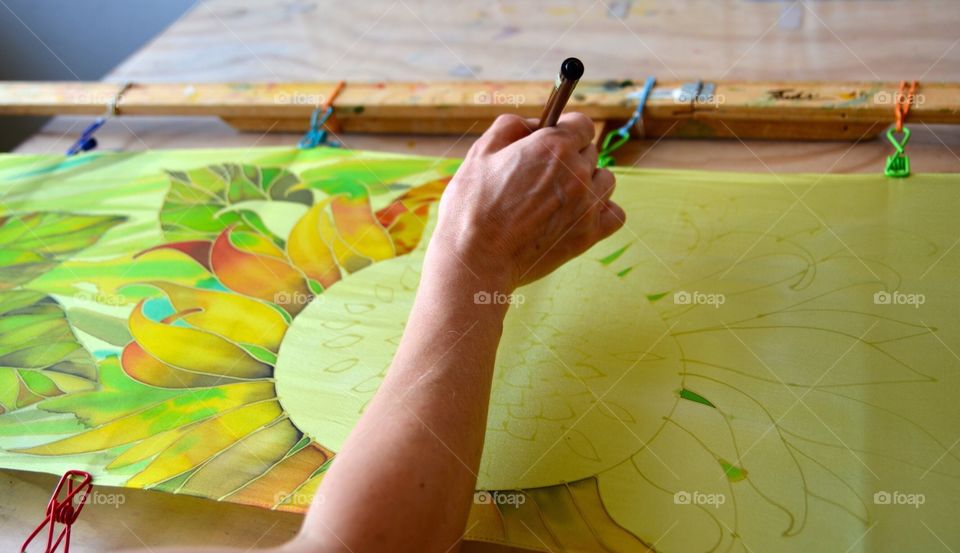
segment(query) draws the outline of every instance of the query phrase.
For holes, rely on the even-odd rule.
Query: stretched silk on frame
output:
[[[919,174],[900,181],[877,176],[766,175],[619,169],[616,199],[629,214],[626,227],[547,278],[506,297],[479,293],[476,302],[511,301],[497,363],[485,447],[468,537],[546,551],[928,551],[960,542],[960,402],[960,302],[955,281],[960,267],[959,176]],[[415,293],[439,195],[459,161],[337,150],[252,149],[87,154],[67,159],[57,156],[5,155],[0,160],[0,466],[59,474],[70,467],[91,470],[100,484],[145,488],[292,511],[304,511],[339,447],[380,383],[398,343]]]

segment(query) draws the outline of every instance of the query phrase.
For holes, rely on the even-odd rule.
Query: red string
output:
[[[918,81],[912,81],[909,90],[905,94],[906,85],[906,81],[901,81],[899,87],[896,97],[894,98],[895,128],[897,132],[902,132],[903,127],[903,123],[915,98],[915,93],[918,85]]]

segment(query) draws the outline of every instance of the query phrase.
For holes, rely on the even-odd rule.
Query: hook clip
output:
[[[906,81],[901,81],[894,102],[895,125],[889,129],[886,135],[889,142],[893,145],[895,152],[886,158],[884,173],[887,177],[902,178],[910,176],[910,163],[909,158],[905,153],[905,148],[911,134],[909,129],[903,124],[914,100],[918,82],[913,80],[907,91]],[[897,140],[896,133],[902,133],[902,139]]]
[[[55,553],[62,541],[64,547],[64,553],[69,553],[71,526],[77,519],[91,492],[93,478],[90,473],[78,470],[69,470],[61,478],[49,501],[45,512],[46,516],[21,546],[20,553],[25,553],[30,543],[49,525],[45,553]],[[63,500],[59,499],[66,483],[67,493]],[[58,523],[63,525],[63,529],[54,537]]]
[[[641,90],[630,94],[627,97],[631,99],[636,98],[637,102],[637,106],[631,117],[623,126],[608,133],[602,142],[598,158],[598,167],[603,168],[610,166],[614,164],[613,152],[627,142],[630,138],[630,134],[632,129],[641,122],[643,110],[654,86],[656,82],[656,78],[650,75],[646,80]]]
[[[329,139],[328,135],[330,131],[323,127],[333,114],[333,102],[345,86],[345,81],[339,81],[330,95],[322,105],[318,105],[312,112],[310,120],[310,127],[298,143],[298,149],[309,149],[321,145],[325,145],[335,147],[341,147],[340,143]]]
[[[322,128],[333,113],[333,107],[326,107],[320,106],[315,108],[311,116],[309,129],[300,140],[298,144],[298,149],[309,149],[321,145],[336,147],[341,145],[337,142],[328,139],[328,129]]]
[[[66,152],[66,156],[72,156],[78,153],[93,150],[97,145],[97,140],[93,135],[99,128],[103,126],[108,119],[117,115],[117,106],[122,96],[127,90],[133,86],[133,83],[127,82],[120,88],[114,96],[107,104],[104,114],[99,117],[82,132],[81,135]]]

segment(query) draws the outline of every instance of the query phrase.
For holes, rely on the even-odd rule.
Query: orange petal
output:
[[[226,498],[231,502],[270,508],[274,507],[289,495],[295,492],[325,463],[333,457],[333,453],[316,443],[311,443],[294,453],[287,456],[262,476]]]
[[[408,253],[416,247],[422,237],[429,212],[430,205],[438,201],[449,178],[430,182],[412,189],[386,207],[376,213],[377,219],[386,229],[393,243],[398,256]]]
[[[214,242],[211,252],[211,264],[217,277],[226,287],[243,294],[280,305],[292,315],[296,315],[312,298],[312,294],[302,273],[284,261],[276,258],[244,252],[233,246],[229,239],[230,228],[223,231]]]
[[[121,356],[121,365],[125,373],[136,380],[149,385],[166,388],[186,388],[209,387],[237,381],[221,376],[182,370],[162,362],[152,356],[135,342],[131,342],[123,350]]]
[[[372,213],[368,199],[365,195],[354,199],[343,196],[336,196],[330,203],[334,221],[342,245],[346,247],[348,252],[340,258],[341,265],[349,272],[354,272],[368,265],[372,262],[391,258],[396,255],[391,239]]]

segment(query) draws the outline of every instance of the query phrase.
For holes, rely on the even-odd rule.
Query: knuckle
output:
[[[570,143],[565,131],[558,129],[549,129],[541,135],[539,142],[545,147],[559,157],[568,153],[571,148]]]
[[[509,113],[505,113],[497,116],[492,124],[491,128],[496,129],[500,129],[507,128],[518,125],[523,125],[525,126],[523,118],[515,114]]]
[[[588,125],[592,127],[593,123],[592,119],[581,112],[571,112],[569,115],[572,123],[580,125]]]
[[[584,163],[578,163],[572,168],[572,172],[575,178],[581,183],[586,184],[590,183],[593,176],[593,171],[591,167]]]
[[[567,195],[573,199],[578,201],[582,200],[587,196],[588,186],[581,180],[573,180],[568,187]]]

